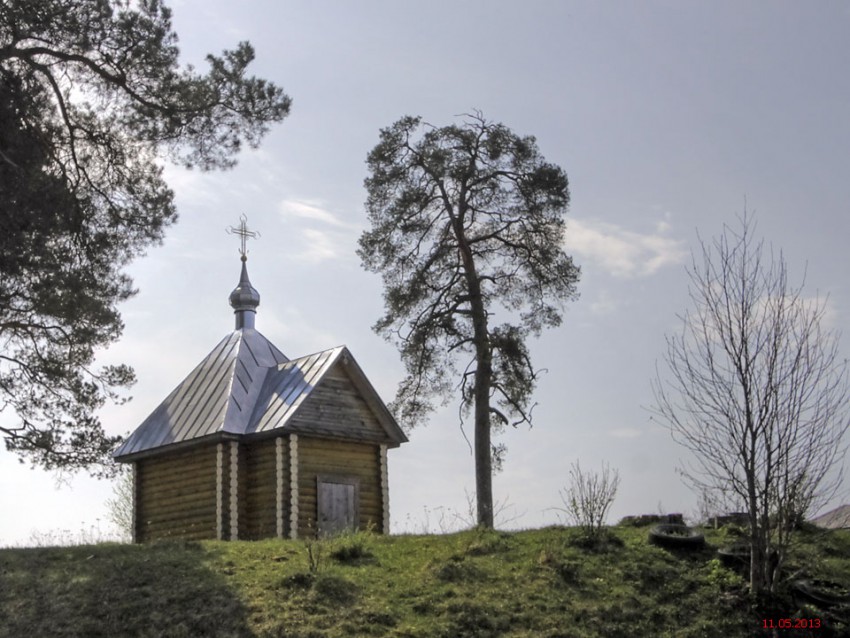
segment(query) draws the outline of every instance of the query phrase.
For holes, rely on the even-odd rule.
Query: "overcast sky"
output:
[[[234,325],[227,298],[239,279],[238,242],[224,231],[243,214],[262,237],[249,245],[249,275],[262,297],[256,327],[291,358],[345,343],[387,402],[404,374],[395,348],[370,331],[382,311],[381,279],[362,270],[354,250],[365,225],[365,156],[378,141],[378,131],[409,113],[440,127],[474,108],[522,135],[535,135],[544,157],[568,172],[572,196],[565,249],[581,267],[580,298],[566,307],[562,326],[530,344],[534,363],[547,371],[537,389],[534,427],[508,432],[505,469],[495,477],[495,496],[509,527],[533,527],[558,522],[556,508],[573,460],[592,470],[604,461],[620,471],[621,485],[610,519],[657,510],[695,512],[695,499],[676,474],[685,453],[650,419],[651,377],[688,298],[685,265],[699,235],[711,238],[746,209],[756,214],[759,233],[783,251],[796,282],[805,272],[809,294],[829,295],[829,321],[840,330],[850,318],[848,235],[850,230],[850,5],[843,1],[730,2],[404,1],[171,0],[184,59],[202,68],[205,55],[250,39],[258,54],[253,72],[281,84],[294,100],[292,114],[231,172],[208,174],[167,169],[181,216],[164,243],[129,268],[140,293],[121,308],[127,325],[122,340],[102,356],[102,361],[131,363],[138,376],[131,403],[102,412],[109,432],[130,433]],[[452,511],[465,516],[474,486],[473,459],[451,406],[411,433],[409,443],[390,453],[391,512],[394,531],[419,531],[451,522]],[[81,475],[57,486],[55,475],[33,470],[2,449],[0,463],[0,544],[26,544],[34,533],[107,527],[105,505],[112,486]]]

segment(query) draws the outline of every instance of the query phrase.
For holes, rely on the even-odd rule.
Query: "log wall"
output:
[[[380,458],[380,448],[376,445],[316,438],[298,435],[298,489],[299,493],[298,516],[298,536],[304,538],[316,535],[317,522],[317,476],[324,475],[357,478],[359,482],[359,529],[372,528],[379,532],[383,530],[383,515]]]
[[[216,451],[215,444],[190,450],[137,461],[135,462],[136,482],[135,538],[140,542],[166,538],[179,538],[195,540],[216,538]]]
[[[276,468],[277,461],[276,438],[258,442],[245,444],[241,447],[243,463],[239,466],[242,473],[240,484],[240,512],[239,539],[250,540],[275,537],[277,533],[277,500],[278,490]],[[289,497],[289,475],[288,454],[284,454],[282,471],[283,475],[283,496]],[[288,508],[284,506],[283,521],[288,520]]]
[[[358,492],[356,508],[359,528],[386,531],[384,503],[388,500],[381,446],[373,443],[346,441],[300,434],[296,437],[284,435],[280,444],[274,439],[236,443],[229,441],[135,461],[136,480],[135,539],[140,543],[164,538],[244,540],[291,536],[294,530],[301,538],[315,536],[317,529],[318,511],[317,480],[319,476],[356,479]]]

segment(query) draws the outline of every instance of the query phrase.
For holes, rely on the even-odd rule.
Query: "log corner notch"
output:
[[[388,470],[387,445],[383,443],[380,447],[380,474],[382,514],[382,532],[387,535],[390,533],[390,520],[389,497]]]

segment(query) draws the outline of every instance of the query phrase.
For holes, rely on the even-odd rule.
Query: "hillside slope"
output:
[[[769,636],[764,623],[796,615],[821,619],[821,628],[811,633],[820,637],[850,635],[839,614],[801,606],[788,596],[779,596],[771,611],[755,611],[744,595],[741,578],[714,559],[714,549],[670,552],[647,543],[647,528],[616,528],[610,528],[611,540],[602,547],[587,549],[574,529],[552,528],[511,533],[466,532],[445,536],[373,536],[365,534],[312,543],[297,541],[162,543],[143,546],[110,545],[0,550],[0,637],[202,637],[309,638],[355,636],[481,638],[502,636],[546,638],[629,636],[675,637]],[[850,531],[809,532],[799,534],[800,543],[790,568],[812,576],[850,582]],[[713,531],[707,537],[714,547],[730,540]],[[775,636],[808,635],[804,632],[780,631]]]

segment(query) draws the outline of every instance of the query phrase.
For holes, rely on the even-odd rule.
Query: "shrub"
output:
[[[351,535],[344,535],[336,539],[334,548],[330,553],[330,557],[339,563],[343,564],[356,565],[373,560],[373,555],[367,545],[363,534],[358,533]]]
[[[738,574],[724,566],[719,559],[715,558],[708,561],[706,565],[707,575],[706,580],[713,586],[723,591],[734,590],[739,590],[745,585],[744,581]]]
[[[570,486],[560,492],[563,508],[557,508],[566,513],[570,522],[579,527],[586,538],[596,541],[602,537],[604,524],[609,510],[615,498],[619,483],[619,472],[603,462],[601,473],[583,471],[578,460],[570,468]]]

